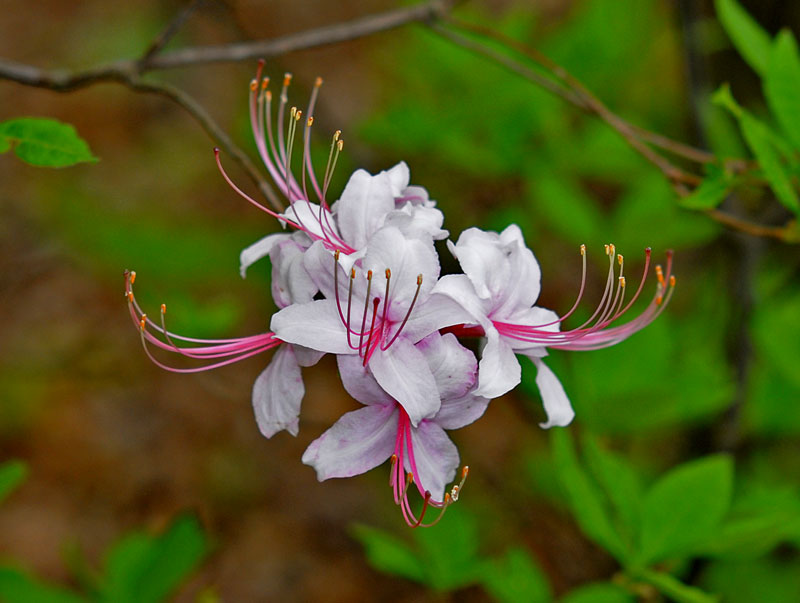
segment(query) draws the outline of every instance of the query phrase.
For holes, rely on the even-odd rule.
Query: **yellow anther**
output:
[[[624,259],[622,254],[618,254],[617,259],[618,259],[618,263],[619,265],[623,265]]]
[[[352,269],[351,267],[351,272],[350,277],[351,279],[355,279],[356,275],[356,271],[354,267]]]
[[[609,255],[610,253],[610,246],[607,244],[605,244],[605,251],[606,255]]]
[[[265,77],[262,79],[261,86],[262,90],[266,90],[268,87],[270,80],[270,78],[269,77]]]
[[[297,110],[299,111],[296,111],[295,120],[299,122],[302,117],[303,113],[301,110]]]
[[[256,79],[252,79],[250,83],[250,90],[252,91],[256,91],[258,88],[258,83]]]
[[[290,110],[290,117],[293,118],[294,118],[298,111],[296,106],[292,106]]]
[[[660,285],[664,286],[664,277],[662,267],[658,264],[655,268],[657,279]]]
[[[612,244],[609,244],[609,248],[610,254],[612,257],[615,253],[615,246],[612,242]]]
[[[407,485],[410,485],[414,483],[414,477],[412,472],[408,472],[406,477],[406,481]]]
[[[624,276],[620,276],[622,277],[619,277],[619,284],[621,288],[624,288],[626,285],[626,280]]]
[[[143,314],[140,320],[140,329],[143,331],[145,329],[146,321],[146,314]]]
[[[337,148],[339,152],[341,152],[343,148],[343,144],[344,142],[341,138],[337,143]]]
[[[656,301],[657,305],[661,305],[663,301],[663,296],[659,295],[656,299]]]
[[[373,274],[372,270],[368,270],[367,275],[367,280],[371,280],[373,275]]]
[[[452,487],[451,492],[451,497],[454,503],[458,500],[459,494],[460,489],[458,485],[456,485]]]
[[[271,90],[267,90],[265,94],[265,97],[268,102],[271,102],[272,98],[272,94]]]
[[[162,315],[166,313],[166,304],[162,303],[161,306],[161,313]]]
[[[290,83],[292,78],[292,74],[287,72],[284,76],[283,86],[287,87]]]
[[[333,139],[334,141],[338,141],[341,135],[341,130],[337,130],[334,132]]]
[[[322,85],[323,81],[323,79],[322,78],[318,76],[315,81],[314,86],[318,88],[319,87]]]
[[[676,281],[676,277],[673,275],[671,275],[670,278],[670,285],[671,287],[675,287]]]
[[[423,281],[423,275],[421,274],[419,274],[417,278],[417,285],[420,287]]]
[[[390,461],[393,466],[397,463],[398,459],[397,455],[396,454],[392,454],[390,458]]]
[[[133,293],[132,291],[128,292],[127,293],[127,297],[129,301],[129,302],[133,302],[134,298]]]
[[[313,124],[314,119],[312,115],[311,117],[308,118],[307,123],[307,127],[311,127]]]
[[[133,285],[135,281],[136,277],[136,273],[135,271],[131,271],[130,274],[130,284]]]
[[[391,271],[388,267],[385,271],[385,277],[387,280],[391,278]]]
[[[340,250],[336,249],[338,250],[335,250],[334,255],[335,261],[337,261],[338,262],[340,254]]]
[[[580,252],[582,256],[584,256],[586,252],[586,246],[585,244],[581,244],[580,248]]]
[[[466,479],[468,475],[469,471],[469,466],[465,465],[462,469],[462,480]]]

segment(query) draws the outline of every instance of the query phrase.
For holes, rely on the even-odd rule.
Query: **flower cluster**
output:
[[[547,419],[542,428],[568,425],[575,414],[559,380],[543,361],[549,349],[592,350],[613,345],[649,324],[663,311],[675,287],[669,255],[665,270],[656,267],[657,282],[651,302],[639,316],[623,324],[618,323],[642,292],[650,264],[650,250],[646,251],[644,272],[635,293],[627,300],[623,257],[607,244],[609,267],[604,294],[590,318],[578,327],[563,331],[560,324],[579,307],[586,278],[586,249],[581,247],[583,273],[577,301],[564,316],[535,305],[540,292],[541,269],[516,224],[498,233],[471,228],[446,243],[463,272],[442,276],[434,241],[448,239],[443,216],[424,188],[410,185],[409,168],[402,162],[376,175],[357,169],[334,204],[327,201],[328,188],[343,142],[340,131],[334,134],[323,179],[318,180],[309,154],[309,141],[320,80],[315,83],[306,116],[294,106],[287,111],[290,74],[285,76],[278,103],[274,103],[267,78],[261,78],[262,63],[250,87],[250,116],[258,152],[272,178],[288,200],[286,211],[278,214],[241,191],[226,174],[216,150],[217,165],[230,186],[247,201],[275,218],[291,231],[268,235],[240,253],[242,277],[250,265],[269,255],[272,268],[271,291],[279,311],[272,316],[270,332],[236,339],[208,340],[181,336],[166,330],[164,304],[157,322],[143,312],[132,293],[136,273],[125,272],[125,290],[131,315],[139,329],[144,350],[157,365],[177,373],[207,370],[274,349],[270,363],[255,381],[252,400],[259,429],[268,438],[283,429],[296,436],[304,389],[300,368],[315,365],[324,354],[335,354],[344,389],[363,406],[347,413],[310,445],[301,460],[315,469],[320,480],[358,475],[390,460],[390,486],[409,526],[432,525],[458,497],[469,469],[465,465],[459,473],[459,453],[445,431],[469,425],[483,414],[490,400],[508,392],[521,382],[520,354],[533,360]],[[177,368],[164,364],[150,351],[154,347],[203,362],[201,366]],[[299,179],[292,164],[295,141],[302,137]],[[481,337],[480,360],[460,341]],[[416,488],[423,501],[419,512],[413,509],[408,496]],[[433,521],[422,523],[430,507],[442,510]]]

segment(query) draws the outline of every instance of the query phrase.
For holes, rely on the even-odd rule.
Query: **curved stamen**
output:
[[[423,275],[419,274],[417,278],[417,287],[413,298],[408,310],[401,324],[389,342],[381,346],[381,350],[387,350],[396,340],[405,326],[410,317],[419,295],[423,280]],[[387,283],[387,290],[388,288],[388,281]]]

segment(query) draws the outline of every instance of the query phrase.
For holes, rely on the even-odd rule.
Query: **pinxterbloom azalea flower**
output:
[[[214,369],[273,349],[272,359],[255,381],[252,400],[258,428],[267,438],[282,430],[297,436],[304,389],[301,368],[315,365],[324,354],[335,354],[344,389],[363,407],[345,414],[307,448],[302,461],[314,467],[320,480],[358,475],[389,460],[392,494],[407,523],[414,527],[434,524],[458,497],[468,472],[466,465],[458,474],[459,452],[444,431],[469,425],[483,414],[490,400],[511,390],[520,383],[521,368],[516,355],[528,356],[537,367],[537,382],[548,418],[541,427],[566,426],[575,415],[562,385],[543,360],[549,349],[587,351],[614,345],[646,326],[661,314],[675,289],[669,254],[665,271],[656,266],[657,288],[646,310],[625,324],[618,324],[642,292],[650,266],[650,249],[646,250],[644,271],[635,293],[627,301],[624,261],[611,244],[605,247],[610,261],[604,293],[591,317],[578,327],[563,331],[561,324],[576,311],[585,291],[587,250],[582,246],[582,281],[575,305],[563,316],[535,305],[540,294],[541,268],[516,224],[497,234],[471,227],[447,245],[464,272],[442,276],[434,241],[447,239],[443,215],[425,189],[410,184],[410,170],[404,162],[373,175],[364,170],[354,171],[336,203],[327,202],[331,179],[344,142],[339,131],[334,133],[323,177],[318,178],[308,149],[321,80],[315,82],[306,114],[287,103],[291,75],[285,75],[278,102],[274,103],[268,79],[261,76],[263,61],[250,87],[250,118],[258,152],[276,187],[289,202],[282,213],[267,207],[242,191],[225,172],[218,149],[214,151],[219,171],[236,193],[291,231],[270,234],[244,249],[239,257],[242,277],[252,264],[268,256],[271,262],[271,294],[279,311],[271,317],[270,331],[246,337],[217,340],[193,338],[171,332],[166,327],[166,306],[162,304],[158,321],[145,314],[134,296],[135,272],[125,272],[125,294],[146,355],[157,365],[172,372],[189,373]],[[158,358],[153,349],[183,357],[196,366],[173,366]],[[458,339],[480,337],[481,362]],[[416,513],[408,497],[415,488],[423,502]],[[428,509],[441,510],[433,521],[424,521]],[[299,137],[302,151],[293,158]]]

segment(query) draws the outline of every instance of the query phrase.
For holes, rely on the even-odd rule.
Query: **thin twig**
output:
[[[415,5],[332,25],[312,29],[275,39],[208,47],[191,47],[170,53],[158,54],[203,0],[193,0],[159,35],[138,60],[122,60],[80,71],[46,70],[0,58],[0,78],[21,84],[65,93],[100,83],[112,82],[124,85],[135,91],[156,94],[169,99],[192,115],[220,148],[226,151],[245,171],[272,206],[279,211],[283,211],[283,205],[272,188],[246,155],[215,122],[204,108],[186,93],[168,84],[142,80],[141,76],[148,71],[214,62],[235,61],[272,57],[292,51],[350,40],[395,28],[414,22],[430,22],[442,16],[451,4],[446,0],[433,0]]]
[[[595,114],[605,121],[626,140],[630,146],[646,159],[659,168],[673,185],[681,183],[696,186],[702,181],[700,177],[683,170],[655,151],[640,139],[632,125],[614,113],[576,78],[563,67],[536,49],[525,45],[510,37],[485,27],[466,22],[448,15],[444,20],[451,26],[495,41],[531,60],[560,81],[577,98],[579,102],[570,101],[578,106]]]
[[[262,194],[276,210],[282,211],[284,207],[275,191],[263,177],[247,155],[241,150],[198,102],[185,92],[169,84],[161,82],[145,82],[137,78],[132,78],[123,82],[134,91],[155,94],[170,99],[193,116],[213,141],[239,164],[258,187]]]
[[[183,26],[190,16],[203,4],[205,0],[191,0],[167,25],[151,44],[145,52],[140,60],[140,64],[144,66],[149,63],[152,58],[162,50]]]
[[[682,197],[690,194],[691,188],[700,184],[703,180],[695,174],[683,170],[649,147],[648,143],[685,159],[702,164],[721,161],[713,154],[634,125],[612,112],[576,78],[565,69],[538,51],[502,34],[481,26],[463,22],[445,14],[442,20],[451,26],[495,41],[532,61],[552,77],[547,77],[532,70],[522,63],[488,46],[435,23],[429,24],[429,28],[451,41],[496,62],[510,71],[527,79],[553,93],[576,106],[601,118],[623,137],[625,141],[644,157],[659,168],[670,181],[676,193]],[[787,241],[787,226],[767,226],[750,222],[717,209],[711,209],[704,212],[712,219],[728,227],[753,236]],[[753,161],[738,159],[723,160],[727,168],[738,172],[752,169]]]

